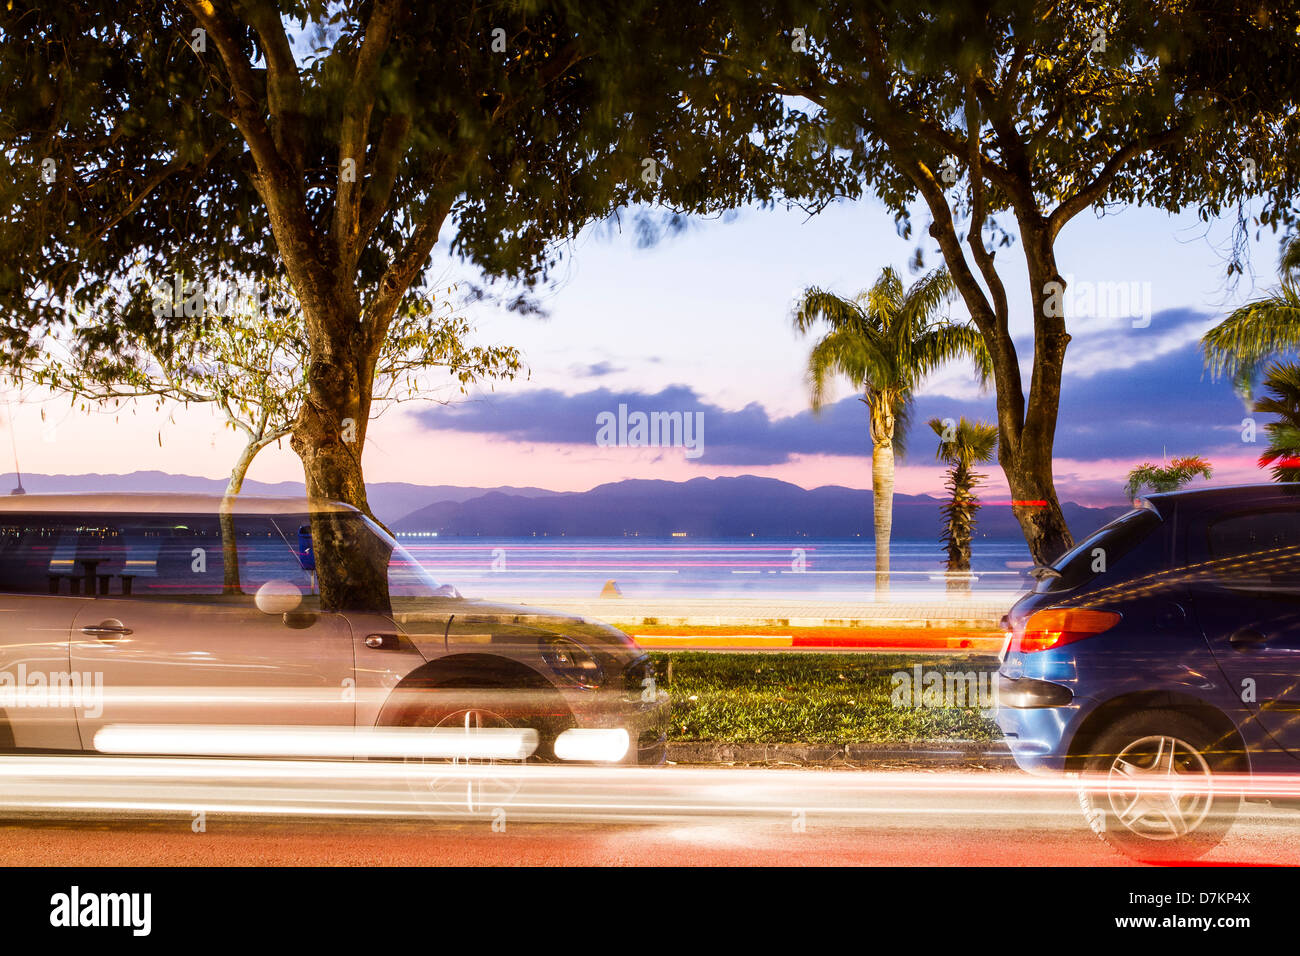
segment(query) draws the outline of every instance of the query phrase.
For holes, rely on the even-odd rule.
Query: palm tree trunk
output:
[[[894,453],[891,442],[875,442],[872,455],[872,479],[875,549],[875,583],[877,600],[888,599],[890,574],[890,542],[892,527],[892,500],[895,480]]]

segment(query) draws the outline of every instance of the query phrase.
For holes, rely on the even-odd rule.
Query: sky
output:
[[[852,296],[891,264],[908,282],[915,241],[898,237],[890,213],[872,199],[834,205],[812,218],[798,210],[745,210],[724,218],[693,221],[684,232],[643,248],[629,224],[591,227],[569,245],[554,284],[539,295],[546,317],[517,316],[489,303],[469,307],[477,342],[518,345],[529,368],[528,376],[462,397],[450,386],[421,401],[388,408],[372,425],[364,455],[367,480],[480,486],[525,485],[575,491],[622,479],[759,474],[810,487],[830,484],[870,488],[870,447],[863,404],[844,386],[820,415],[810,412],[805,371],[810,342],[792,331],[790,308],[803,288],[812,284]],[[1199,336],[1233,308],[1275,283],[1278,237],[1266,232],[1249,246],[1254,273],[1229,286],[1223,265],[1231,224],[1128,207],[1099,217],[1086,212],[1064,228],[1057,245],[1059,267],[1067,279],[1068,351],[1054,466],[1059,497],[1089,504],[1119,504],[1125,472],[1140,462],[1197,453],[1215,463],[1215,483],[1266,479],[1255,464],[1265,436],[1243,441],[1245,408],[1227,384],[1210,382],[1197,353]],[[82,411],[48,392],[10,392],[0,413],[25,473],[121,473],[150,469],[215,477],[227,475],[242,442],[210,410],[199,406]],[[994,418],[992,389],[982,392],[969,368],[954,363],[919,388],[908,454],[899,463],[896,491],[941,494],[944,468],[934,460],[936,439],[924,423],[931,417]],[[610,446],[598,441],[600,415],[617,416],[620,404],[633,411],[689,414],[704,425],[699,449]],[[1022,256],[1017,244],[998,252],[1028,385],[1030,310]],[[248,477],[266,481],[301,480],[301,466],[286,442],[259,455]],[[444,281],[471,277],[450,259],[446,241],[437,248],[430,274]],[[990,465],[987,496],[1006,492],[998,467]],[[922,248],[929,268],[941,262],[931,242]]]

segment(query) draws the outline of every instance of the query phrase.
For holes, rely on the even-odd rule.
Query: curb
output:
[[[667,760],[672,763],[686,765],[791,765],[813,767],[876,767],[887,764],[906,764],[930,767],[946,767],[1015,769],[1015,762],[1005,744],[957,740],[942,740],[914,743],[793,744],[789,743],[759,744],[671,741],[667,745]]]

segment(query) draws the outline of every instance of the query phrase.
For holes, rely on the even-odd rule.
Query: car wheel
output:
[[[1179,711],[1158,710],[1130,715],[1118,721],[1097,737],[1085,762],[1079,798],[1088,823],[1103,841],[1125,854],[1139,859],[1162,860],[1196,859],[1217,845],[1230,829],[1241,802],[1241,794],[1225,787],[1223,775],[1233,770],[1235,755],[1224,752],[1217,737],[1201,722]]]
[[[553,763],[555,739],[574,723],[571,714],[556,694],[537,691],[523,691],[524,701],[516,699],[521,690],[485,681],[459,680],[420,688],[415,698],[405,706],[395,722],[400,726],[434,728],[454,731],[463,730],[467,737],[482,729],[533,729],[537,735],[537,747],[528,758],[520,759],[475,756],[451,758],[407,757],[407,761],[430,771],[408,777],[408,784],[420,804],[435,810],[457,810],[472,813],[489,811],[512,801],[522,783],[517,770],[526,763]]]

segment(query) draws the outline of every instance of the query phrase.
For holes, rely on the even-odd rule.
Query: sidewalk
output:
[[[997,653],[1004,639],[998,623],[1015,598],[1004,595],[995,598],[921,602],[824,602],[811,600],[683,599],[639,600],[608,598],[577,600],[570,598],[530,598],[521,601],[607,622],[631,634],[643,648],[661,650],[929,650]]]
[[[952,601],[908,602],[824,602],[812,600],[688,599],[633,600],[624,598],[579,599],[559,597],[521,598],[520,603],[544,606],[602,620],[623,628],[643,625],[658,626],[721,627],[754,626],[863,628],[868,627],[920,628],[933,627],[995,628],[1014,600],[1014,596],[1001,596],[991,599]]]

